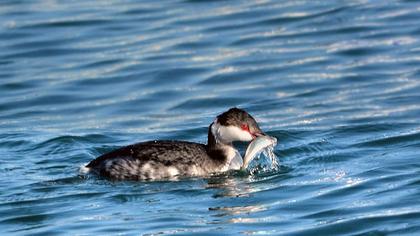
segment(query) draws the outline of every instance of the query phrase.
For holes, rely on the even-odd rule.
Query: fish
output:
[[[275,137],[264,135],[266,136],[260,136],[256,138],[249,144],[247,148],[243,159],[243,163],[241,167],[241,170],[246,170],[251,161],[256,157],[262,152],[267,149],[271,147],[272,148],[277,145],[277,140]],[[271,160],[275,162],[277,161],[273,160]]]

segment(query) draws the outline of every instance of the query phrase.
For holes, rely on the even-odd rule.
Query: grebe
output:
[[[143,142],[129,145],[102,155],[91,161],[86,167],[92,172],[107,178],[117,180],[150,180],[169,179],[184,176],[204,176],[229,170],[231,163],[234,159],[241,158],[240,154],[234,147],[232,142],[237,141],[249,142],[259,136],[265,135],[261,130],[253,117],[244,110],[236,108],[232,108],[227,111],[219,115],[210,125],[208,131],[208,141],[207,145],[197,143],[182,141],[168,141],[164,140]]]

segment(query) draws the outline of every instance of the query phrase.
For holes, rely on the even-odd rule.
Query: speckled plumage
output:
[[[124,147],[103,155],[89,163],[87,167],[91,169],[102,176],[114,179],[128,179],[132,180],[172,178],[176,176],[194,176],[214,172],[223,167],[225,163],[224,156],[219,154],[219,158],[210,158],[208,154],[206,145],[197,143],[178,141],[149,141]]]
[[[108,178],[118,180],[143,180],[172,179],[181,176],[203,176],[228,170],[230,162],[239,154],[231,143],[234,141],[250,141],[254,135],[250,130],[259,134],[263,134],[254,119],[246,112],[237,108],[233,108],[218,116],[214,122],[209,127],[207,145],[197,143],[182,141],[151,141],[134,144],[112,151],[101,156],[90,162],[86,167],[98,175]],[[249,129],[245,131],[237,127],[245,124],[249,125]],[[218,120],[222,120],[222,125]]]

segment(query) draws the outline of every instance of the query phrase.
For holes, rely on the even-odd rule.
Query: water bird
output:
[[[86,165],[87,170],[100,176],[115,180],[153,180],[177,178],[181,176],[207,176],[216,173],[224,172],[230,169],[239,169],[240,165],[231,165],[239,160],[242,164],[242,158],[238,151],[233,145],[234,141],[250,142],[258,137],[267,135],[260,128],[255,119],[248,113],[244,110],[235,107],[228,110],[217,116],[215,120],[209,125],[207,144],[173,140],[159,140],[142,142],[126,146],[102,155],[93,160]]]

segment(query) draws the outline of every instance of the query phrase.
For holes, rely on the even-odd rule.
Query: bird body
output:
[[[115,150],[100,156],[92,161],[86,166],[91,171],[99,175],[110,179],[119,180],[150,180],[169,179],[176,178],[180,176],[203,176],[226,171],[232,168],[239,169],[238,165],[231,165],[233,160],[241,158],[239,153],[234,147],[232,141],[244,141],[248,142],[259,136],[264,135],[253,117],[243,110],[236,108],[232,108],[217,117],[214,122],[210,124],[208,131],[208,143],[204,144],[182,141],[176,141],[162,140],[142,142],[126,146]]]

